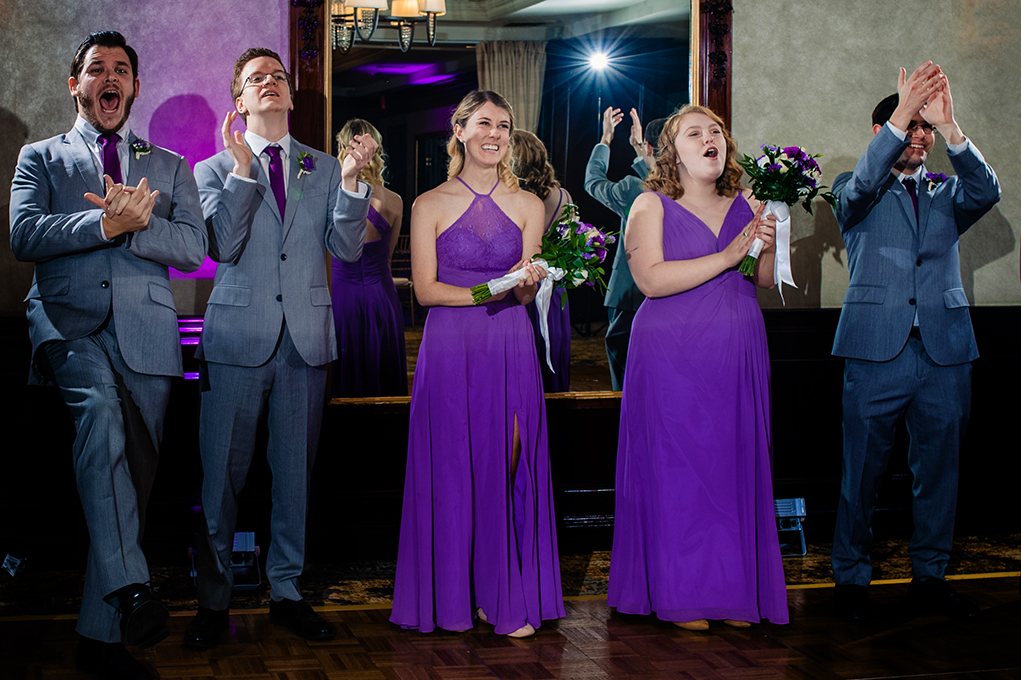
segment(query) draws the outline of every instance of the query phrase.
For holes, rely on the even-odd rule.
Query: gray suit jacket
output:
[[[632,203],[642,192],[643,179],[649,174],[644,159],[637,158],[631,167],[639,176],[627,176],[618,182],[613,182],[608,179],[607,172],[610,150],[605,144],[600,143],[595,146],[586,167],[584,186],[587,193],[621,217],[621,223],[616,252],[603,306],[622,309],[637,310],[645,298],[635,283],[629,269],[623,245],[628,214]]]
[[[919,328],[926,351],[938,365],[960,364],[976,359],[978,353],[960,273],[959,237],[1000,199],[1000,187],[995,174],[972,143],[949,159],[958,174],[930,189],[924,176],[918,188],[918,224],[909,193],[890,171],[907,145],[884,126],[871,142],[853,172],[839,175],[832,186],[837,199],[836,215],[848,254],[850,277],[833,346],[833,355],[882,362],[894,358],[906,344],[917,309]]]
[[[196,165],[196,176],[210,240],[210,257],[219,263],[207,308],[202,338],[195,356],[211,362],[252,367],[264,364],[273,355],[284,319],[296,349],[309,366],[322,366],[338,357],[327,272],[327,253],[350,262],[359,259],[365,238],[369,196],[366,184],[359,183],[366,196],[356,198],[341,190],[341,168],[337,159],[300,144],[292,138],[288,163],[288,198],[283,221],[266,175],[253,157],[250,176],[256,182],[246,182],[230,174],[234,164],[227,150]],[[306,151],[315,157],[315,170],[298,178],[298,155]]]
[[[194,178],[185,158],[153,145],[150,153],[136,158],[132,152],[126,172],[128,185],[137,185],[145,176],[151,189],[160,191],[146,229],[107,241],[103,239],[100,226],[103,212],[82,198],[87,191],[104,196],[104,187],[84,138],[74,128],[68,133],[23,147],[12,184],[10,214],[12,250],[18,260],[36,262],[33,284],[26,299],[33,352],[46,341],[78,339],[97,330],[113,309],[118,345],[128,367],[141,374],[176,376],[182,373],[177,316],[169,281],[168,265],[183,271],[195,271],[205,259],[207,241]]]

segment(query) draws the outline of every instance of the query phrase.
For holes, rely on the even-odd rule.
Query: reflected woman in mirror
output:
[[[332,301],[339,357],[333,364],[332,397],[407,396],[407,368],[403,313],[391,273],[390,262],[400,233],[403,205],[401,197],[384,186],[385,155],[380,134],[369,122],[354,118],[347,122],[338,134],[339,160],[343,163],[354,135],[369,134],[380,147],[357,177],[372,187],[364,248],[361,258],[353,263],[334,258],[332,265]]]
[[[416,198],[412,211],[411,236],[413,278],[418,302],[429,308],[412,388],[407,468],[393,608],[391,622],[427,633],[437,627],[458,632],[473,628],[475,617],[494,625],[496,633],[521,638],[533,634],[543,620],[565,616],[561,591],[542,382],[530,324],[524,306],[533,299],[544,271],[527,262],[538,251],[545,223],[542,201],[520,189],[507,161],[514,113],[503,97],[490,91],[471,92],[453,112],[448,181]],[[518,287],[474,307],[471,287],[523,267],[525,275]]]
[[[555,178],[554,169],[548,160],[547,150],[541,140],[533,133],[523,130],[515,130],[511,136],[512,170],[517,177],[521,188],[539,197],[543,202],[545,210],[545,231],[549,230],[566,204],[573,203],[572,197]],[[569,305],[561,289],[555,289],[551,299],[548,320],[551,362],[554,370],[550,371],[546,361],[546,345],[540,333],[536,307],[533,302],[526,307],[532,321],[545,392],[565,392],[570,390],[570,376],[569,372],[571,333]]]
[[[775,219],[740,184],[742,171],[735,161],[736,146],[719,117],[707,108],[688,105],[670,117],[661,134],[656,165],[631,209],[625,236],[626,255],[636,283],[648,299],[640,307],[633,324],[623,389],[616,483],[616,509],[608,604],[627,614],[650,614],[689,630],[707,630],[712,619],[740,628],[767,619],[775,624],[788,622],[785,584],[775,520],[771,468],[769,357],[763,320],[755,288],[773,286]],[[757,236],[767,243],[752,277],[744,277],[737,269]]]

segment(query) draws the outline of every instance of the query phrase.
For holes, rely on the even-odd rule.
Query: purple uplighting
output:
[[[207,257],[199,269],[193,272],[182,272],[170,267],[170,279],[213,279],[215,275],[216,263]]]

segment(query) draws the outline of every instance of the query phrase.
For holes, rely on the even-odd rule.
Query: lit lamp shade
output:
[[[434,14],[438,16],[445,15],[445,0],[418,0],[419,13],[424,14]]]
[[[393,0],[391,7],[390,16],[398,18],[416,18],[420,15],[419,8],[419,4],[418,0]]]
[[[345,5],[350,8],[360,8],[384,10],[388,9],[388,4],[387,0],[348,0]]]
[[[352,7],[346,6],[342,0],[332,0],[330,7],[330,13],[331,17],[341,17],[349,19],[353,17],[355,11]]]

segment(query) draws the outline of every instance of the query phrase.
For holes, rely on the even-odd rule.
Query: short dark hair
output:
[[[268,48],[249,48],[235,62],[233,75],[231,83],[231,89],[232,99],[235,100],[241,95],[243,86],[241,79],[241,75],[248,62],[260,57],[269,57],[278,61],[286,74],[287,72],[282,59],[279,54]],[[293,93],[289,75],[288,73],[288,84],[289,90]]]
[[[123,35],[116,31],[102,31],[91,34],[82,41],[75,54],[71,63],[70,76],[78,80],[84,67],[85,55],[92,46],[119,47],[123,49],[129,58],[133,78],[137,78],[138,70],[138,59],[135,50],[128,45]]]
[[[655,153],[658,152],[658,142],[663,129],[668,119],[664,117],[652,120],[646,125],[645,132],[645,138],[646,142],[652,144]]]
[[[888,121],[899,104],[899,96],[897,92],[881,100],[872,112],[872,121],[873,125],[885,125]]]

